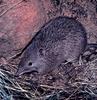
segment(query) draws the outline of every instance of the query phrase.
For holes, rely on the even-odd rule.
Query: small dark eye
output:
[[[29,62],[28,65],[31,66],[32,64],[32,62]]]

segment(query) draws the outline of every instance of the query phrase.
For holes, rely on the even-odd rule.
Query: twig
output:
[[[68,100],[78,91],[80,87],[78,87],[67,99],[65,100]]]
[[[1,14],[0,17],[1,17],[5,14],[10,10],[22,2],[24,1],[22,0],[16,3],[12,6],[10,7]]]
[[[2,4],[4,5],[0,5],[0,8],[6,6],[8,4]]]
[[[27,91],[22,89],[21,91],[21,89],[17,89],[7,86],[3,85],[5,86],[2,86],[0,83],[0,87],[5,87],[5,88],[16,91],[21,92],[30,93]]]
[[[63,87],[57,87],[45,85],[40,85],[40,86],[45,88],[56,89],[63,90]]]

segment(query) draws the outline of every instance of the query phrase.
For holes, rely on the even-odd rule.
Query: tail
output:
[[[89,43],[91,44],[87,44],[85,51],[89,51],[87,50],[91,51],[95,51],[97,48],[97,44],[95,43]]]
[[[97,48],[97,44],[95,43],[90,43],[92,44],[87,44],[86,48],[82,56],[82,57],[86,62],[90,61],[96,57],[92,58],[94,57],[91,58],[91,55],[94,55],[92,54],[97,55],[97,50],[96,52]],[[90,51],[87,53],[85,52]]]

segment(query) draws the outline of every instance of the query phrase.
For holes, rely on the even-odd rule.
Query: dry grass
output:
[[[54,73],[55,74],[51,74],[49,73],[48,75],[42,76],[24,75],[20,77],[16,77],[10,72],[4,69],[3,70],[4,66],[1,66],[0,73],[0,99],[5,100],[96,100],[97,96],[97,69],[96,67],[97,63],[97,59],[93,59],[93,60],[89,62],[83,67],[80,66],[76,68],[75,66],[75,68],[70,64],[65,65],[65,67],[63,66],[59,67]],[[64,68],[68,69],[68,71],[62,71],[65,70]],[[70,67],[71,66],[71,69]],[[73,67],[73,70],[72,68]]]

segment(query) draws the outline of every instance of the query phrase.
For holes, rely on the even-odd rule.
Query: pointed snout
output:
[[[34,73],[38,73],[38,69],[36,67],[32,67],[28,68],[20,67],[22,68],[18,68],[17,72],[15,74],[16,77],[18,77],[26,73],[30,73],[30,72]]]

